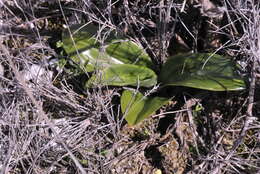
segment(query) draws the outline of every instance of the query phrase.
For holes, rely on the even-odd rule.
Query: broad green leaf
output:
[[[82,52],[81,55],[83,55],[86,59],[87,57],[88,64],[83,67],[83,68],[87,68],[88,71],[101,70],[114,64],[122,64],[124,63],[120,61],[112,57],[111,57],[104,52],[99,51],[97,48],[92,48]]]
[[[146,97],[142,95],[142,94],[138,92],[136,93],[133,91],[129,90],[125,90],[122,94],[121,99],[121,108],[122,112],[125,116],[125,118],[129,125],[133,125],[137,124],[154,113],[155,112],[161,107],[167,103],[170,99],[169,98],[155,97]]]
[[[166,85],[183,86],[196,88],[214,91],[218,91],[239,90],[245,89],[245,83],[243,79],[237,74],[238,65],[229,58],[224,57],[217,54],[213,55],[209,53],[199,53],[195,54],[183,54],[168,58],[168,59],[162,69],[161,73],[159,77],[160,82]]]
[[[99,27],[92,24],[76,24],[71,26],[62,33],[62,40],[63,44],[62,45],[69,56],[70,55],[75,55],[91,48],[99,48],[100,44],[98,40],[96,39],[98,35]],[[111,42],[115,40],[120,38],[120,36],[115,36],[117,35],[113,32],[109,32],[111,33],[106,37],[106,41],[104,42]],[[106,32],[105,28],[102,31]]]
[[[96,49],[99,45],[95,38],[95,35],[98,29],[99,28],[93,25],[85,25],[87,26],[81,25],[72,25],[72,26],[65,30],[62,35],[62,39],[63,45],[62,45],[68,55],[76,62],[82,64],[80,65],[84,65],[88,63],[88,56],[87,56],[81,54],[82,52],[94,47]]]
[[[139,46],[135,43],[131,41],[127,40],[126,41],[122,40],[117,40],[119,41],[114,41],[113,43],[109,44],[107,48],[106,49],[107,54],[111,55],[110,56],[115,58],[125,63],[126,64],[131,64],[140,65],[153,69],[153,64],[149,56],[144,50],[144,49]]]
[[[62,37],[63,47],[68,55],[74,62],[79,63],[80,67],[86,71],[90,72],[100,68],[105,67],[111,64],[122,64],[122,62],[107,55],[104,48],[102,50],[101,45],[97,39],[97,33],[100,29],[96,26],[91,24],[86,25],[82,25],[76,24],[78,25],[73,25],[68,29],[64,31]],[[107,37],[106,42],[111,42],[115,39],[119,39],[116,37],[115,33],[111,32]]]
[[[120,86],[128,86],[126,85],[135,86],[150,87],[155,85],[157,82],[157,75],[150,69],[142,66],[127,64],[115,64],[92,76],[89,80],[86,85],[87,87],[91,87],[96,85],[99,84],[105,85]]]
[[[63,32],[62,39],[62,45],[69,57],[75,62],[79,64],[82,69],[88,72],[94,71],[96,69],[100,70],[108,67],[114,64],[131,64],[140,65],[148,67],[152,67],[152,62],[150,58],[144,50],[144,49],[139,46],[133,42],[126,39],[122,39],[122,37],[115,34],[115,32],[106,33],[104,28],[100,34],[103,38],[105,34],[106,36],[105,44],[104,42],[102,46],[97,39],[99,28],[91,23],[87,25],[74,25],[69,28]]]

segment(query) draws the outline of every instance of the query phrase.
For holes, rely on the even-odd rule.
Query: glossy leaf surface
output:
[[[108,45],[108,46],[106,49],[106,51],[110,56],[115,58],[125,63],[126,64],[130,64],[141,65],[146,67],[153,68],[153,64],[150,58],[143,48],[142,48],[133,42],[131,41],[118,41]]]
[[[98,48],[99,44],[95,38],[95,36],[96,32],[99,28],[93,25],[74,25],[67,29],[62,33],[62,37],[63,47],[70,58],[77,63],[78,63],[83,67],[88,64],[89,60],[89,57],[87,53],[83,54],[81,53],[85,51],[92,48]],[[89,71],[93,70],[93,66],[89,66],[88,72]]]
[[[129,125],[135,125],[139,123],[154,113],[161,107],[167,103],[170,99],[169,98],[155,97],[146,97],[141,94],[142,93],[132,91],[130,90],[126,90],[122,93],[121,100],[121,107],[122,113],[126,114],[125,115],[125,118]]]
[[[133,42],[126,39],[122,39],[122,37],[117,35],[112,31],[108,36],[104,29],[103,35],[101,31],[101,37],[106,34],[106,39],[102,46],[96,38],[99,31],[98,27],[91,24],[86,25],[74,25],[70,27],[70,29],[65,30],[62,35],[63,47],[68,55],[72,58],[72,60],[80,64],[81,68],[89,72],[93,71],[96,69],[102,69],[114,64],[131,64],[140,65],[148,67],[152,67],[152,63],[150,58],[144,50],[144,49],[139,46]]]
[[[239,76],[238,76],[236,72],[238,67],[231,59],[218,55],[212,55],[208,53],[199,53],[197,54],[186,54],[174,56],[169,58],[166,62],[162,69],[159,79],[164,85],[184,86],[214,91],[218,91],[239,90],[245,89],[245,83],[243,79]]]
[[[120,86],[128,86],[126,85],[135,86],[150,87],[155,85],[157,82],[157,76],[151,69],[144,67],[136,65],[126,64],[115,64],[103,70],[99,73],[92,76],[87,83],[86,87],[91,87],[96,85],[99,84],[105,85]]]

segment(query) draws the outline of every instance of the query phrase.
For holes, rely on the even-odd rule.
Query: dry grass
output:
[[[4,174],[18,173],[113,173],[111,169],[114,161],[125,157],[114,152],[119,150],[119,142],[127,141],[135,143],[123,134],[124,124],[119,105],[120,88],[104,87],[93,89],[84,89],[80,84],[80,78],[72,75],[70,71],[61,70],[54,66],[50,66],[49,62],[60,58],[59,49],[55,47],[55,42],[61,39],[62,26],[71,24],[93,22],[99,25],[101,30],[105,27],[109,28],[125,35],[143,46],[159,69],[167,57],[183,51],[204,52],[217,52],[221,54],[230,55],[244,67],[242,74],[249,81],[248,90],[236,93],[213,93],[195,102],[203,104],[204,110],[196,114],[188,111],[195,105],[189,103],[197,97],[186,93],[172,102],[180,103],[184,96],[183,105],[176,108],[183,111],[171,116],[165,115],[152,129],[152,135],[125,150],[122,154],[132,154],[128,157],[137,156],[137,151],[143,151],[159,144],[167,139],[168,134],[174,135],[181,145],[187,149],[188,162],[184,173],[260,173],[260,125],[258,117],[260,111],[259,98],[259,73],[260,37],[260,5],[258,1],[249,0],[245,2],[241,0],[230,1],[226,0],[220,1],[213,6],[207,1],[158,1],[154,0],[140,1],[121,0],[116,1],[106,0],[101,1],[91,0],[59,0],[55,1],[41,0],[1,0],[0,5],[0,63],[4,69],[3,75],[0,68],[0,172]],[[171,120],[161,132],[160,124],[166,118]],[[175,111],[175,107],[163,108],[160,112]],[[37,73],[31,76],[30,72],[32,65],[36,67]],[[182,125],[189,125],[188,128],[182,129]],[[213,9],[220,4],[222,8]],[[143,147],[137,150],[132,147]],[[158,134],[162,140],[158,141]],[[100,40],[105,39],[100,35]],[[167,173],[167,168],[162,169]]]

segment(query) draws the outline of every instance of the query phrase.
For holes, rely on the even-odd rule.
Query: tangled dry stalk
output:
[[[16,173],[114,173],[118,171],[129,174],[129,168],[138,168],[131,173],[160,170],[164,173],[173,173],[167,156],[163,156],[163,148],[174,142],[179,153],[168,152],[172,154],[177,154],[185,152],[182,166],[187,166],[179,173],[260,173],[260,124],[259,120],[260,106],[259,80],[260,46],[260,2],[252,0],[245,1],[215,0],[160,1],[104,0],[59,0],[55,1],[43,0],[1,0],[0,5],[1,10],[0,15],[0,170],[2,174]],[[241,73],[249,83],[247,90],[236,93],[217,93],[207,94],[198,100],[190,91],[178,95],[182,95],[173,99],[172,106],[162,109],[152,120],[152,124],[144,128],[150,131],[149,136],[140,134],[137,129],[127,128],[121,115],[118,103],[121,88],[102,87],[94,89],[85,89],[79,84],[83,77],[75,77],[67,67],[61,68],[50,62],[60,59],[60,50],[54,44],[61,39],[61,33],[64,25],[68,26],[72,24],[92,22],[100,26],[100,31],[105,27],[123,34],[142,45],[159,69],[168,56],[187,51],[200,52],[210,51],[232,56],[234,60],[240,63],[243,69]],[[120,162],[131,161],[138,157],[136,164],[143,162],[142,166],[135,166],[125,163],[119,168],[115,165],[115,161]],[[197,104],[203,105],[204,110],[196,113],[192,111]],[[137,141],[131,136],[138,132]],[[68,66],[75,67],[71,61]],[[101,34],[99,40],[105,39]],[[188,106],[191,101],[196,102]]]

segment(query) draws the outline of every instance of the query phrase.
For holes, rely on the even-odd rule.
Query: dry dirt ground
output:
[[[178,0],[173,2],[164,0],[0,0],[0,25],[0,173],[5,174],[53,174],[82,173],[141,174],[224,173],[260,173],[260,124],[259,120],[260,108],[259,78],[260,42],[260,3],[255,0]],[[165,93],[174,97],[169,104],[160,109],[157,113],[136,126],[129,127],[121,115],[119,98],[123,89],[119,87],[101,87],[86,89],[80,84],[88,77],[86,73],[82,73],[57,44],[65,27],[75,24],[91,22],[98,26],[111,28],[142,45],[159,69],[169,56],[185,52],[211,52],[229,56],[243,67],[241,73],[247,83],[247,90],[232,92],[214,92],[178,87],[166,89]],[[61,63],[65,60],[66,64]]]

